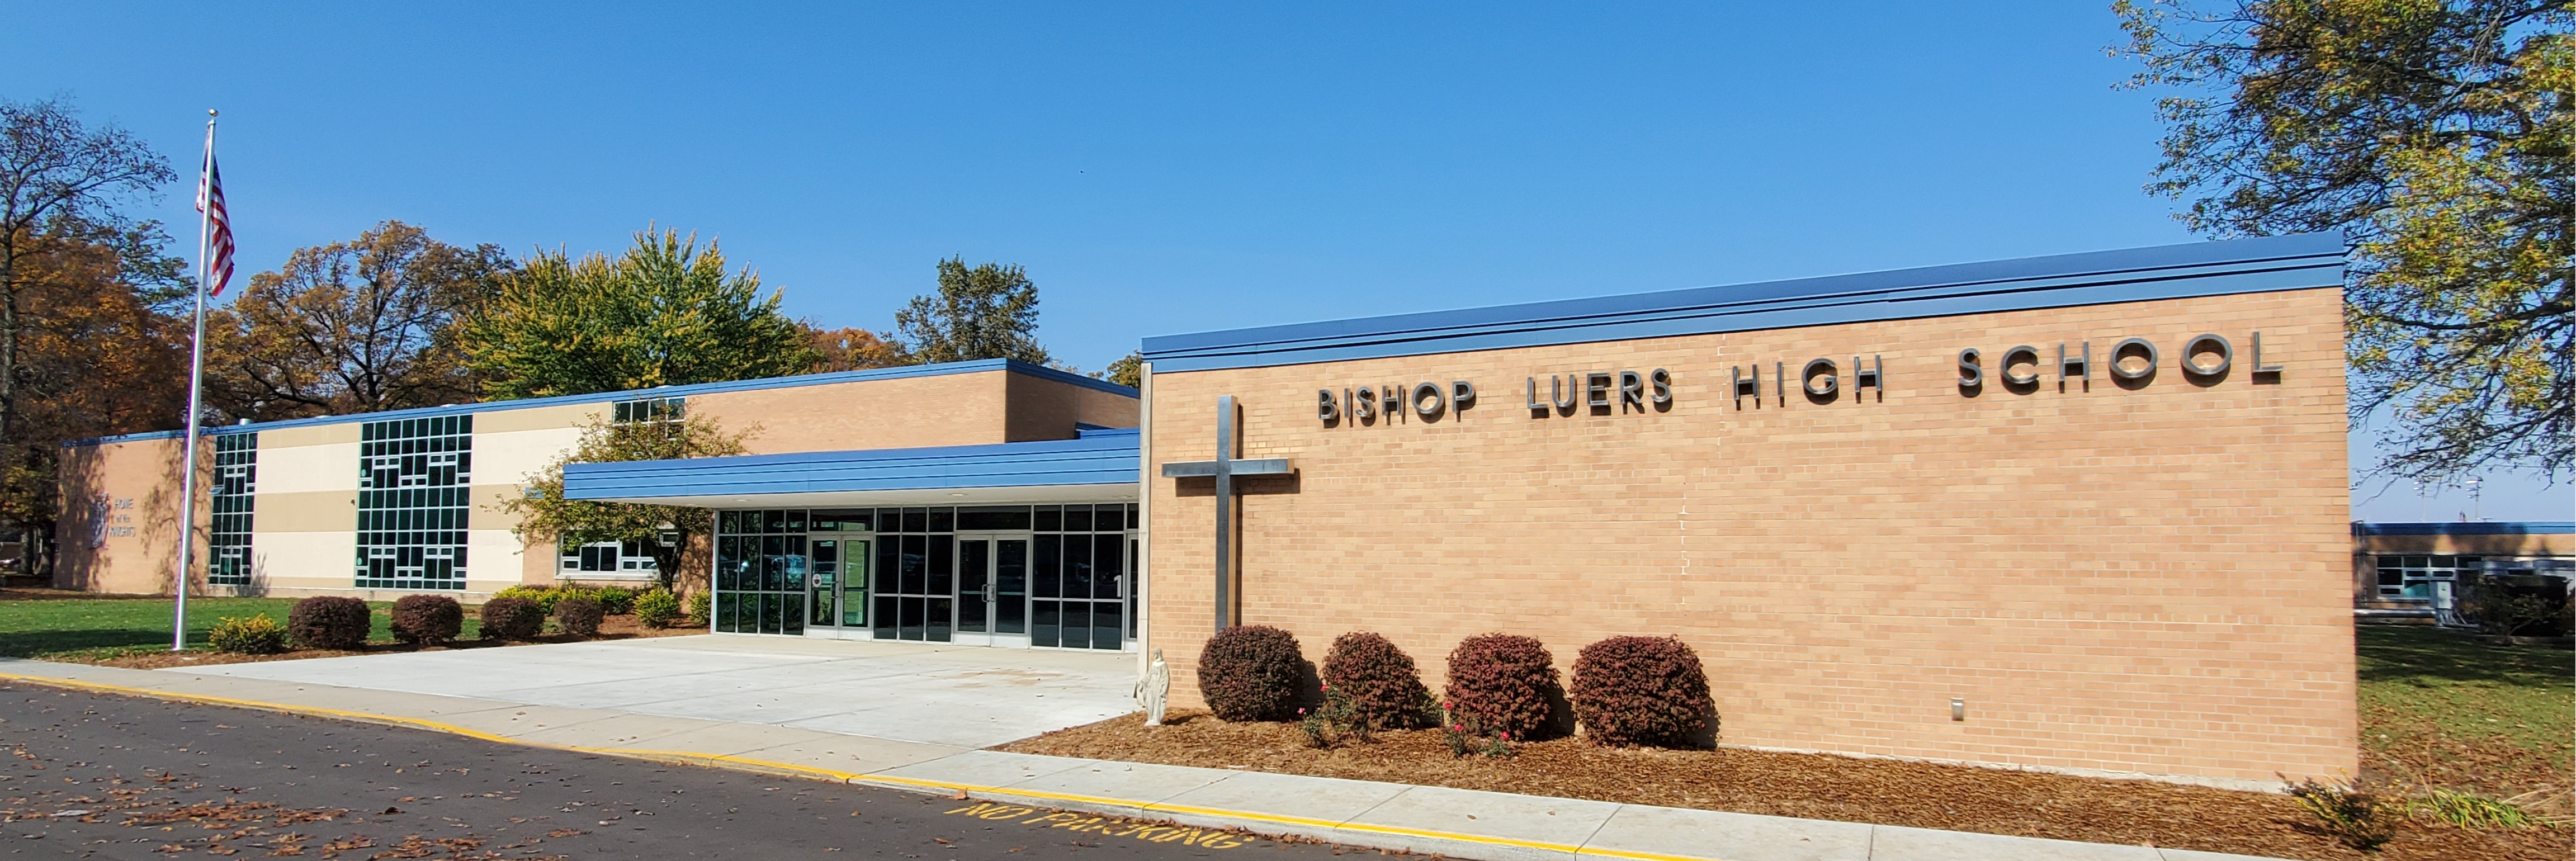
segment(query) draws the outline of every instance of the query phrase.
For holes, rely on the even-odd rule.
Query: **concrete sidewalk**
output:
[[[969,797],[967,815],[1024,822],[1059,810],[1139,818],[1477,859],[1649,859],[1659,861],[2259,861],[2250,856],[1656,807],[1338,779],[1027,755],[771,724],[716,720],[173,670],[148,671],[0,658],[0,679],[406,726],[512,743],[544,745],[598,753],[750,769]],[[1081,828],[1080,819],[1062,819],[1058,827]]]

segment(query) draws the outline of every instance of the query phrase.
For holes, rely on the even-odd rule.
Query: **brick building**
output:
[[[369,426],[472,415],[472,499],[497,498],[569,443],[576,419],[679,394],[688,408],[764,425],[753,456],[569,467],[567,496],[717,509],[710,565],[717,631],[1161,653],[1172,663],[1175,705],[1197,705],[1193,662],[1218,626],[1268,623],[1296,633],[1314,659],[1340,633],[1375,630],[1407,650],[1437,689],[1448,651],[1466,636],[1498,630],[1541,638],[1566,668],[1581,646],[1613,634],[1677,635],[1705,659],[1726,744],[2240,782],[2354,771],[2354,539],[2348,508],[2340,237],[2310,234],[1152,338],[1141,394],[1019,365],[978,363],[260,426],[218,430],[208,464],[255,448],[260,476],[250,529],[213,532],[218,566],[240,530],[265,589],[340,591],[421,585],[372,578],[358,519]],[[165,538],[114,533],[125,504],[168,509],[167,436],[94,445],[67,476],[67,497],[106,499],[105,543],[69,564],[82,586],[146,592],[170,565]],[[486,506],[465,505],[466,593],[626,565],[622,552],[522,548]]]
[[[682,412],[711,419],[757,454],[969,445],[1016,445],[1075,439],[1084,428],[1133,427],[1138,407],[1131,389],[1024,363],[991,360],[258,423],[209,429],[201,453],[194,594],[348,594],[382,600],[416,589],[455,593],[470,599],[524,582],[651,580],[652,560],[640,547],[522,545],[514,517],[494,507],[573,446],[586,422],[658,420]],[[181,434],[166,431],[77,442],[64,451],[61,493],[67,502],[55,581],[59,586],[105,592],[168,594],[174,568]],[[1132,482],[1103,490],[1105,503],[1132,500]]]
[[[1405,648],[1434,680],[1459,639],[1490,630],[1538,636],[1566,666],[1580,646],[1614,634],[1679,635],[1705,659],[1728,744],[2268,782],[2276,773],[2331,774],[2355,768],[2354,670],[2339,238],[2292,236],[1148,339],[1147,463],[1213,457],[1222,398],[1239,410],[1235,457],[1288,461],[1292,474],[1244,477],[1231,500],[1214,499],[1208,478],[1149,476],[1145,497],[1152,572],[1147,644],[1164,649],[1184,699],[1197,647],[1220,618],[1289,628],[1313,653],[1347,630],[1379,631]],[[1220,607],[1212,536],[1221,503],[1240,516]]]

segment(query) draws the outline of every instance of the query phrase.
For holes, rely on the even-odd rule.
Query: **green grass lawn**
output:
[[[2359,685],[2358,700],[2366,764],[2415,782],[2483,787],[2491,792],[2524,791],[2552,784],[2563,792],[2576,772],[2576,688],[2576,654],[2564,649],[2489,645],[2443,631],[2415,626],[2363,625],[2358,628]]]
[[[0,656],[96,660],[123,654],[168,649],[173,606],[170,599],[117,599],[56,599],[0,600]],[[283,624],[295,600],[279,598],[192,598],[188,604],[188,642],[192,648],[204,648],[208,630],[224,617],[246,617],[265,614]],[[371,603],[375,611],[370,641],[392,642],[387,612],[390,603]],[[460,637],[478,637],[479,623],[469,611]]]

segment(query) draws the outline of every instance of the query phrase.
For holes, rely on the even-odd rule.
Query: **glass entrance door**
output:
[[[838,619],[838,606],[840,558],[840,543],[837,539],[818,538],[809,539],[810,579],[811,594],[807,602],[808,630],[836,627]]]
[[[859,630],[865,627],[868,585],[869,540],[862,536],[838,535],[815,535],[809,541],[810,573],[810,595],[807,605],[809,631]]]
[[[958,535],[957,540],[957,641],[1001,645],[1026,645],[1028,560],[1030,539],[1025,536]]]

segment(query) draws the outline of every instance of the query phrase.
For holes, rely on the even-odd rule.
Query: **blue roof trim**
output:
[[[1069,440],[926,448],[840,451],[615,463],[571,464],[565,468],[565,494],[568,499],[587,500],[966,488],[1135,484],[1139,474],[1139,436],[1131,431],[1099,433]]]
[[[1648,293],[1145,338],[1142,354],[1157,373],[1251,367],[1745,331],[2219,295],[2341,287],[2345,242],[2338,233],[2315,233],[2074,254]]]
[[[2523,535],[2576,534],[2576,521],[2486,522],[2473,522],[2353,523],[2353,534],[2358,535],[2423,536],[2430,535]]]
[[[600,403],[648,397],[670,397],[957,374],[1005,371],[1131,397],[1140,396],[1136,389],[1039,365],[1010,359],[992,359],[663,387],[591,394],[472,403],[370,413],[348,414],[204,428],[203,435],[216,436],[284,428],[483,413],[505,410]],[[65,441],[64,448],[132,441],[181,438],[183,431],[169,430]]]

